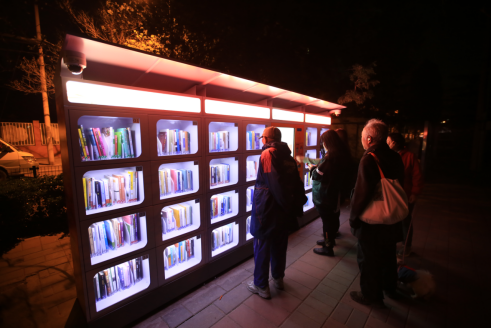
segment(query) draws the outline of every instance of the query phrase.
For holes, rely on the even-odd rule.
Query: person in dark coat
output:
[[[304,189],[296,163],[287,144],[281,141],[281,131],[275,127],[269,127],[264,130],[261,138],[264,144],[260,160],[253,199],[250,231],[254,238],[254,257],[255,261],[254,280],[249,283],[247,287],[250,292],[255,293],[264,298],[270,298],[269,279],[269,267],[271,261],[271,272],[274,279],[274,286],[278,289],[284,289],[283,278],[285,274],[287,244],[289,232],[298,228],[297,217],[303,216],[303,206],[307,199],[304,193]]]
[[[325,156],[315,165],[309,164],[313,182],[313,202],[323,222],[323,233],[324,239],[316,242],[322,247],[313,249],[314,253],[321,255],[334,256],[333,248],[336,244],[335,240],[340,224],[340,206],[342,199],[342,188],[348,175],[348,169],[350,166],[350,154],[340,138],[336,132],[332,130],[328,130],[321,135],[321,144],[325,150]],[[297,162],[304,162],[307,160],[301,156],[296,156]]]
[[[400,241],[402,228],[401,222],[391,225],[364,223],[360,218],[373,198],[378,196],[378,188],[381,178],[376,161],[370,153],[374,153],[377,157],[382,171],[387,179],[398,179],[402,187],[404,183],[404,167],[400,156],[389,148],[386,142],[388,131],[386,124],[379,120],[371,119],[366,125],[362,132],[362,144],[365,151],[360,161],[357,180],[351,202],[351,211],[349,220],[353,236],[358,238],[357,258],[360,272],[360,283],[361,291],[353,291],[349,294],[353,300],[361,304],[385,307],[383,300],[384,296],[383,290],[389,298],[396,298],[397,270],[396,243]]]

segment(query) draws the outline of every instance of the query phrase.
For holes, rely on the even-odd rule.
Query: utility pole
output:
[[[38,62],[40,73],[41,90],[43,103],[44,120],[45,124],[46,138],[48,154],[48,160],[50,165],[54,165],[55,163],[53,148],[52,136],[51,129],[51,122],[49,108],[47,89],[45,68],[43,52],[42,43],[42,39],[40,23],[38,5],[36,0],[34,3],[36,27],[36,31],[37,35],[36,38],[38,42],[38,49],[39,55]]]

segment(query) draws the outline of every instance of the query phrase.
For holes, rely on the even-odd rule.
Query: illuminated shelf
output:
[[[306,151],[304,156],[307,158],[315,159],[317,158],[316,154],[316,150],[315,149],[311,149]],[[306,162],[305,167],[305,168],[309,168]]]
[[[246,190],[246,212],[250,212],[252,209],[252,205],[253,201],[254,193],[255,186],[248,186]]]
[[[199,189],[199,166],[197,162],[191,161],[184,162],[168,163],[160,165],[157,174],[159,181],[159,186],[160,200],[164,199],[176,197],[184,195],[196,193]]]
[[[238,215],[239,211],[238,201],[239,201],[237,192],[233,190],[234,191],[230,191],[214,195],[210,199],[210,211],[211,225],[216,223],[233,217]]]
[[[109,260],[145,247],[147,244],[147,224],[145,212],[142,212],[111,219],[94,223],[88,227],[88,233],[91,257],[91,266]]]
[[[309,147],[318,145],[317,144],[317,128],[307,127],[306,130],[305,145]]]
[[[311,176],[309,171],[304,173],[304,189],[306,190],[310,190],[312,187],[312,181]]]
[[[239,239],[239,225],[234,222],[229,224],[219,227],[213,230],[211,234],[211,242],[212,258],[238,245]]]
[[[145,197],[144,192],[143,168],[139,166],[130,167],[98,170],[89,171],[84,174],[82,180],[85,195],[84,202],[87,215],[90,215],[103,212],[137,205],[142,203]]]
[[[238,161],[234,156],[229,158],[219,158],[210,160],[209,171],[210,181],[209,179],[210,189],[214,189],[237,184],[238,182],[238,174],[239,168]]]
[[[209,152],[217,152],[238,151],[238,124],[230,122],[209,122],[209,131],[208,135],[209,139]]]
[[[164,273],[165,279],[168,279],[193,267],[199,264],[202,259],[202,250],[200,236],[196,236],[166,247],[163,252],[165,272]]]
[[[250,240],[250,239],[254,238],[252,234],[251,236],[250,230],[251,224],[251,216],[248,216],[246,219],[246,240]]]
[[[331,129],[327,128],[321,128],[320,132],[320,136],[325,132]]]
[[[168,156],[177,155],[196,154],[198,151],[198,129],[197,122],[193,121],[179,120],[168,120],[162,119],[157,121],[156,125],[157,137],[157,152],[158,156]]]
[[[97,312],[109,307],[119,302],[148,288],[150,284],[149,264],[149,260],[148,256],[142,256],[137,258],[103,270],[96,274],[93,279],[93,286],[96,300],[95,303]],[[108,290],[106,277],[106,272],[111,284]]]
[[[306,195],[308,199],[306,203],[305,203],[303,207],[303,211],[305,212],[313,208],[314,206],[313,202],[312,201],[312,192],[310,192],[306,194]]]
[[[261,150],[263,146],[262,140],[258,139],[262,136],[263,131],[266,127],[266,125],[264,124],[247,124],[246,127],[246,150]]]
[[[199,198],[195,200],[191,200],[168,206],[163,207],[161,211],[161,221],[162,241],[171,239],[184,234],[198,229],[201,225],[200,210],[200,205]]]
[[[246,162],[246,181],[252,181],[256,180],[259,167],[260,155],[252,155],[247,157]]]

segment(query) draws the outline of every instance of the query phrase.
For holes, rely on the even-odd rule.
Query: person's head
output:
[[[392,133],[390,134],[389,134],[386,141],[388,145],[390,148],[391,149],[395,151],[398,151],[404,148],[406,143],[404,138],[402,134],[398,133]]]
[[[321,135],[321,144],[329,155],[335,153],[342,154],[346,154],[347,150],[343,142],[338,135],[334,130],[328,130]]]
[[[276,127],[271,126],[266,128],[265,128],[263,132],[261,137],[263,144],[268,144],[266,143],[277,141],[281,141],[281,131]]]
[[[378,143],[385,142],[387,138],[388,134],[388,129],[386,124],[380,120],[376,119],[370,119],[366,124],[362,132],[361,137],[361,141],[364,149],[367,150],[371,146]]]

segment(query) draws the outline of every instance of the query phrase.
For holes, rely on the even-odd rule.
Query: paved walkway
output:
[[[429,184],[415,210],[414,255],[407,260],[412,267],[426,269],[434,274],[438,287],[435,297],[429,302],[406,299],[399,301],[385,300],[389,308],[384,310],[363,306],[351,301],[348,292],[359,289],[359,276],[356,261],[356,241],[349,232],[346,209],[342,213],[341,238],[335,251],[336,257],[332,258],[316,256],[312,251],[316,240],[321,238],[321,223],[319,218],[289,237],[285,291],[276,291],[271,283],[272,300],[264,300],[246,290],[245,283],[251,280],[254,264],[252,258],[166,307],[131,325],[137,327],[241,327],[245,328],[280,327],[383,327],[490,327],[490,191],[471,187],[445,184]],[[64,327],[76,297],[68,238],[60,240],[55,237],[36,237],[25,241],[0,260],[0,327]]]

